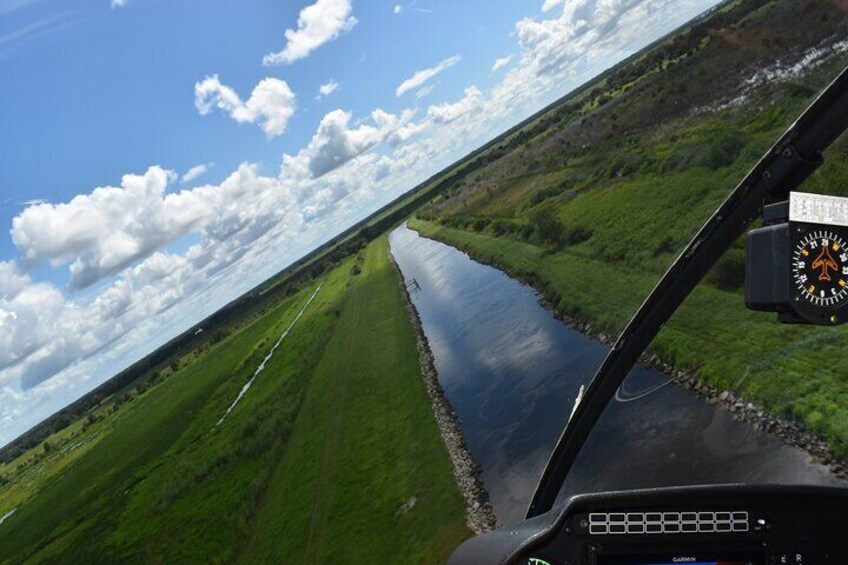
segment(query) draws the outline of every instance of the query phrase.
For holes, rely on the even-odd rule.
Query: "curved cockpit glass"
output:
[[[776,313],[746,309],[746,276],[757,278],[750,262],[746,274],[746,249],[744,236],[727,251],[664,326],[611,399],[580,452],[561,489],[559,500],[578,493],[676,486],[723,484],[792,484],[848,486],[846,470],[839,462],[846,444],[845,365],[847,328],[779,322]],[[825,164],[811,176],[799,190],[838,196],[848,196],[845,180],[848,143],[843,137],[824,153]],[[714,202],[733,189],[732,172],[741,178],[752,160],[739,158],[719,174],[706,168],[700,171],[702,189],[689,189],[678,183],[682,199],[691,191],[700,192],[699,201]],[[665,237],[680,242],[700,227],[669,216],[664,210],[654,210],[653,218],[643,215],[654,229],[644,231],[655,240]],[[741,115],[729,113],[739,129],[743,155],[759,145],[749,131],[761,128],[766,112]],[[820,251],[808,256],[810,265],[817,264],[813,255],[832,254],[837,258],[842,246],[838,236],[828,235],[822,226],[811,238]],[[835,263],[830,273],[835,288],[846,287],[842,272]],[[657,182],[681,182],[672,176]],[[786,119],[774,128],[790,126]],[[816,289],[814,299],[826,290]]]

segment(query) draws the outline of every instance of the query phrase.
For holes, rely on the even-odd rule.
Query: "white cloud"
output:
[[[284,170],[288,169],[302,177],[307,176],[315,179],[336,168],[378,144],[381,140],[381,134],[375,126],[362,125],[354,129],[347,127],[351,118],[351,113],[337,109],[325,115],[308,146],[295,157],[285,156],[284,161]]]
[[[15,221],[13,232],[27,258],[55,258],[71,264],[72,282],[76,276],[89,276],[92,270],[105,277],[103,269],[118,273],[118,277],[90,299],[68,300],[52,285],[34,282],[13,263],[0,262],[0,386],[14,378],[24,379],[24,387],[32,386],[98,351],[175,304],[222,273],[246,253],[252,243],[274,230],[300,226],[294,192],[284,189],[278,180],[259,176],[255,165],[243,165],[219,186],[206,186],[162,197],[165,173],[161,167],[151,167],[145,176],[125,175],[122,188],[95,189],[92,193],[54,207],[42,205],[28,208]],[[192,223],[202,236],[202,242],[190,248],[184,257],[157,251],[154,245],[185,233],[184,224],[199,214],[201,220]],[[46,249],[44,239],[33,239],[33,233],[40,238],[48,234],[65,239]],[[146,238],[145,232],[162,233],[163,226],[172,229],[167,235]],[[120,272],[110,267],[118,262],[124,265]],[[80,264],[85,272],[74,271]],[[114,231],[116,238],[104,235]]]
[[[207,172],[211,164],[200,164],[190,168],[181,178],[181,183],[189,183],[203,175]]]
[[[516,29],[525,62],[535,66],[539,74],[561,73],[565,67],[577,65],[593,56],[597,57],[603,53],[603,43],[612,39],[614,44],[607,47],[616,48],[623,45],[627,37],[646,32],[645,22],[635,21],[623,22],[634,9],[660,3],[671,5],[670,0],[571,0],[563,4],[563,11],[559,17],[547,20],[526,18],[516,23]],[[558,3],[545,2],[549,10]],[[628,30],[625,25],[634,26]]]
[[[396,147],[406,142],[411,138],[427,129],[431,125],[427,119],[420,122],[413,122],[416,110],[406,110],[399,115],[390,114],[381,110],[375,110],[372,114],[373,118],[378,125],[383,135],[383,141],[392,147]]]
[[[432,9],[422,8],[415,6],[417,0],[412,0],[407,6],[403,6],[398,4],[394,5],[393,10],[393,14],[398,15],[404,12],[408,11],[429,14],[436,12]]]
[[[461,117],[475,112],[481,109],[484,101],[483,93],[474,86],[465,89],[463,98],[454,103],[446,103],[430,106],[427,112],[428,117],[435,123],[440,125],[449,123]]]
[[[401,83],[396,90],[396,94],[398,97],[409,91],[419,87],[443,71],[453,66],[461,61],[461,55],[455,55],[440,62],[434,67],[417,71],[412,76]]]
[[[392,145],[398,145],[422,130],[424,126],[412,123],[414,111],[409,110],[397,116],[378,109],[372,112],[371,117],[372,125],[363,123],[354,128],[350,128],[351,113],[338,109],[325,115],[307,147],[294,156],[285,155],[283,161],[283,175],[296,178],[318,178],[341,166],[384,141]]]
[[[491,71],[494,72],[508,65],[513,60],[513,55],[505,57],[496,59],[496,60],[492,67]]]
[[[522,18],[515,26],[520,54],[499,83],[487,94],[484,114],[486,123],[494,123],[505,120],[513,122],[523,118],[588,80],[602,70],[609,67],[716,4],[716,0],[570,0],[566,2],[547,2],[542,7],[550,10],[563,3],[563,10],[553,18]]]
[[[542,7],[542,11],[545,12],[549,11],[557,6],[564,4],[565,0],[545,0]]]
[[[143,175],[124,175],[120,187],[103,187],[95,189],[91,194],[77,196],[67,203],[31,205],[13,219],[12,240],[29,261],[48,260],[55,266],[70,264],[70,288],[84,288],[104,277],[114,274],[135,261],[149,255],[163,246],[196,229],[211,211],[190,192],[165,194],[165,190],[174,174],[157,167],[152,167]]]
[[[439,83],[430,83],[417,90],[415,93],[416,100],[419,100],[429,95]]]
[[[0,296],[9,298],[13,298],[31,282],[29,277],[19,269],[18,265],[11,261],[0,261]]]
[[[115,9],[116,8],[122,8],[126,6],[127,2],[127,0],[111,0],[111,8]]]
[[[296,110],[296,97],[286,82],[275,78],[265,78],[257,84],[247,102],[243,102],[233,89],[221,83],[216,74],[195,84],[195,105],[200,115],[208,115],[214,106],[229,114],[231,118],[240,123],[258,123],[269,139],[285,132],[289,120]]]
[[[339,83],[335,81],[331,80],[324,84],[320,85],[319,89],[319,93],[316,97],[317,101],[324,97],[328,96],[334,92],[339,88]]]
[[[306,57],[317,48],[350,30],[358,23],[356,18],[352,15],[352,6],[350,0],[317,0],[317,2],[302,9],[299,14],[297,30],[288,29],[284,32],[287,43],[283,50],[279,52],[266,54],[263,59],[263,64],[267,66],[282,64],[289,64]]]

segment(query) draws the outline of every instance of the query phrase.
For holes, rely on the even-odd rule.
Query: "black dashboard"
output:
[[[672,488],[579,495],[570,498],[559,508],[515,526],[503,528],[466,541],[452,556],[449,565],[519,564],[538,565],[822,565],[848,565],[848,489],[819,487],[726,485],[722,486]]]

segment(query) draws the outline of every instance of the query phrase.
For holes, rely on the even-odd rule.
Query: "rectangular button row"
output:
[[[748,513],[743,511],[733,512],[674,512],[624,513],[590,513],[589,518],[589,530],[591,534],[625,534],[680,533],[737,532],[748,532]]]

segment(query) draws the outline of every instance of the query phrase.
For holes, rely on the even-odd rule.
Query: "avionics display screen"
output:
[[[751,554],[742,554],[690,553],[683,552],[674,554],[627,556],[618,555],[614,556],[599,556],[598,565],[762,565],[762,561],[759,557]]]

